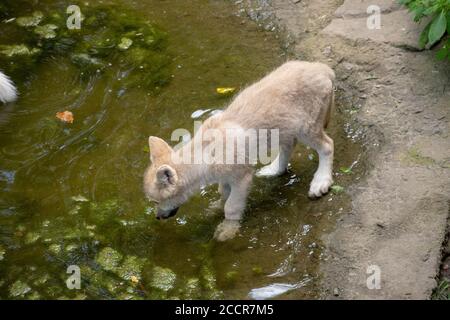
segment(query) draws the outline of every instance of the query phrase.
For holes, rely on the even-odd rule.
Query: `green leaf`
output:
[[[419,46],[421,49],[425,48],[425,47],[428,42],[428,36],[431,25],[431,21],[424,29],[421,33],[419,40]]]
[[[414,15],[414,20],[415,22],[419,22],[423,17],[424,16],[424,12],[425,8],[423,7],[417,7],[419,8],[415,8],[412,10],[411,11]]]
[[[448,48],[444,47],[442,48],[436,53],[436,57],[438,60],[442,60],[446,58],[449,53],[449,52]]]
[[[334,185],[332,186],[331,187],[331,191],[336,194],[340,193],[344,191],[344,188],[342,186],[338,185]]]
[[[339,171],[345,174],[350,174],[352,173],[352,169],[349,167],[342,167],[338,170],[341,170]]]
[[[428,36],[429,40],[428,44],[431,46],[441,39],[445,32],[447,27],[447,20],[444,11],[441,11],[441,12],[437,18],[434,18],[432,23],[431,24]]]
[[[423,13],[426,16],[431,15],[437,11],[438,7],[434,6],[433,6],[426,8]]]
[[[447,33],[450,34],[450,11],[448,12],[447,13]]]

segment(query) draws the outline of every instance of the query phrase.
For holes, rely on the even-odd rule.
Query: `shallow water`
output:
[[[231,3],[223,1],[141,1],[118,2],[156,26],[167,36],[167,45],[158,52],[168,59],[168,78],[158,85],[125,86],[120,80],[124,71],[116,56],[107,57],[105,61],[111,63],[104,72],[81,75],[80,67],[73,64],[66,54],[49,54],[36,61],[28,71],[11,71],[21,93],[18,103],[0,107],[0,298],[131,298],[313,298],[321,296],[319,265],[325,258],[320,237],[330,229],[339,214],[349,209],[350,199],[346,193],[330,194],[315,202],[306,198],[308,186],[317,165],[317,154],[303,146],[297,148],[288,174],[272,180],[256,180],[249,201],[241,233],[235,240],[217,244],[212,238],[215,228],[223,216],[222,212],[208,208],[210,203],[219,198],[215,187],[206,188],[180,209],[175,219],[160,222],[155,219],[153,206],[145,200],[142,190],[142,175],[148,163],[147,137],[152,134],[168,140],[175,127],[193,130],[192,114],[199,110],[224,108],[230,98],[215,94],[216,87],[242,87],[254,81],[287,59],[276,34],[264,31],[253,22],[237,14],[238,8]],[[347,189],[362,171],[359,161],[361,149],[344,119],[350,104],[337,107],[330,132],[336,144],[335,182]],[[63,10],[70,1],[43,1],[40,8],[21,5],[5,14],[28,15],[35,10]],[[80,265],[82,283],[80,290],[69,290],[66,285],[68,265]],[[55,112],[71,110],[75,119],[73,124],[65,124],[55,118]],[[0,28],[0,43],[11,44],[16,40],[10,28]],[[122,257],[104,262],[105,248],[111,248]],[[353,165],[352,174],[339,173],[339,168]],[[129,73],[141,76],[135,68]],[[199,117],[205,119],[210,111]]]

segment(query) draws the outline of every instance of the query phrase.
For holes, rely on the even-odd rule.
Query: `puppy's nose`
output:
[[[168,217],[172,217],[175,216],[179,208],[179,207],[176,208],[170,211]]]
[[[177,206],[177,208],[170,210],[165,211],[167,210],[158,209],[158,211],[156,215],[156,219],[160,220],[161,219],[167,219],[171,217],[175,216],[179,208]]]

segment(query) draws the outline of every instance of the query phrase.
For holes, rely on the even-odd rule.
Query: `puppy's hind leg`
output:
[[[256,172],[256,177],[272,177],[281,175],[286,172],[288,165],[292,152],[294,146],[294,142],[289,144],[285,144],[280,147],[280,151],[276,158],[270,164],[263,167]]]
[[[333,183],[332,174],[333,162],[334,148],[334,144],[332,139],[323,131],[315,137],[309,137],[305,139],[302,139],[305,143],[311,147],[316,150],[319,156],[319,166],[314,175],[314,177],[311,183],[310,188],[308,195],[311,198],[316,198],[320,197],[328,192],[330,187]]]

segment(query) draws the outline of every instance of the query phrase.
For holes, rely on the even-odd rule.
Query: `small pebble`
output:
[[[334,288],[333,292],[334,296],[339,296],[340,293],[338,288]]]

